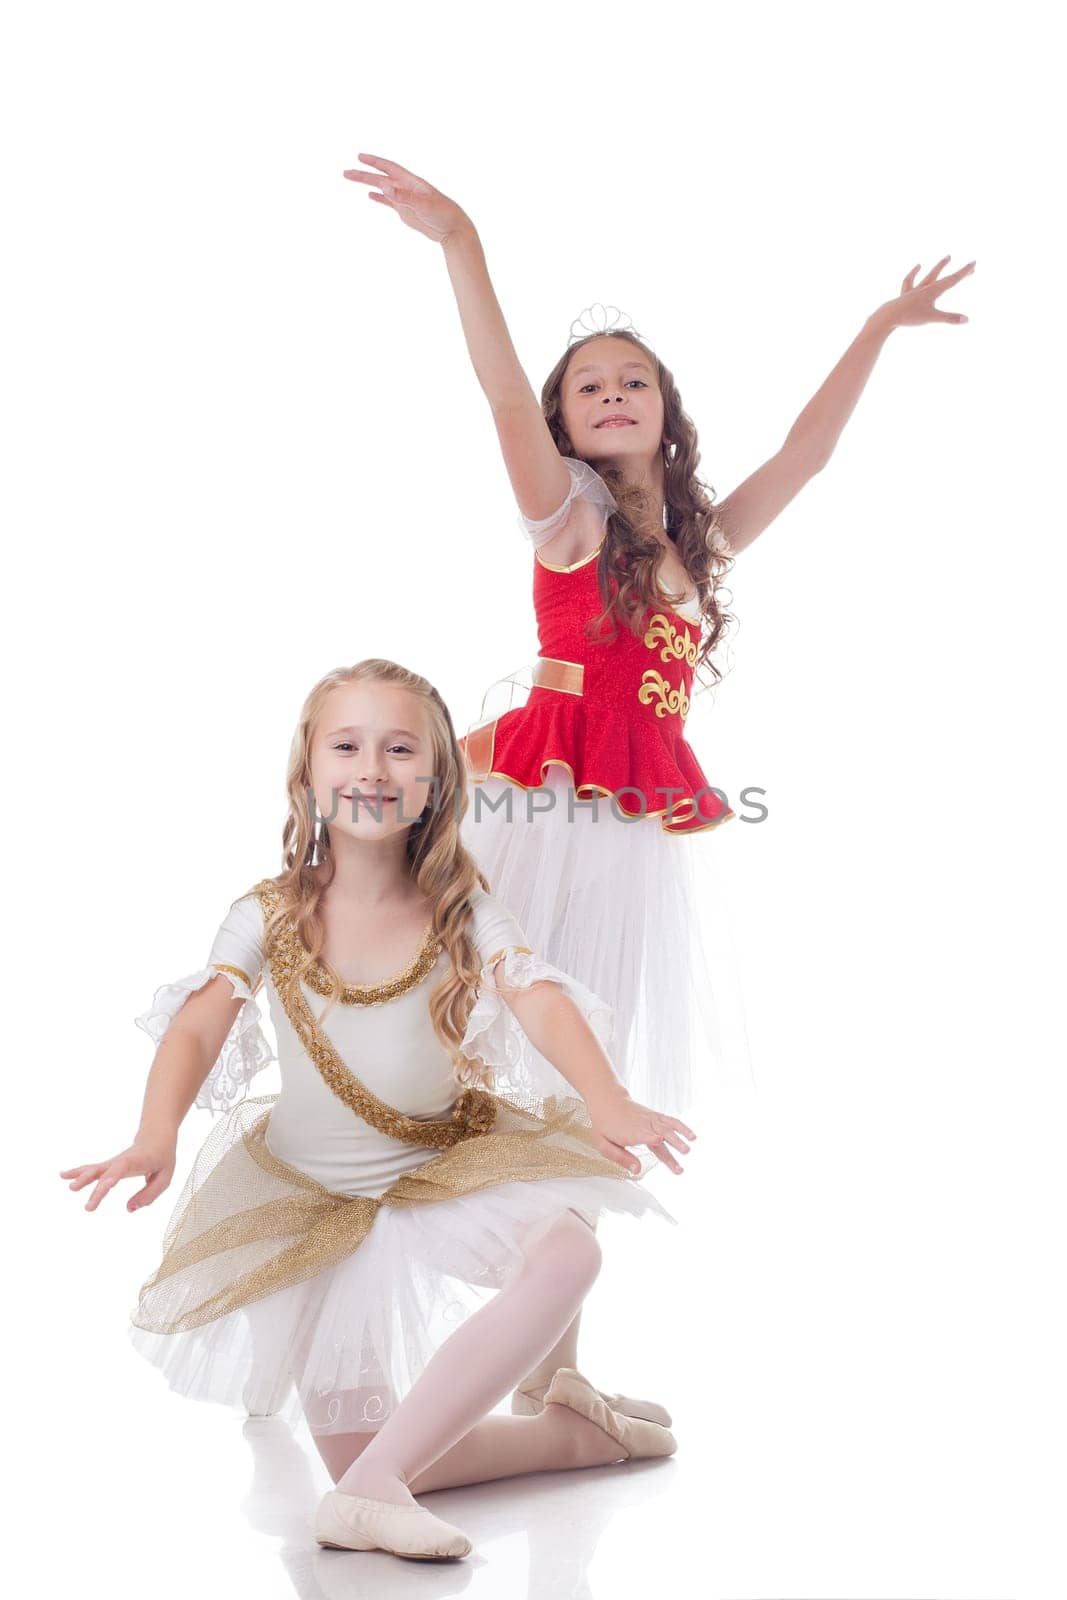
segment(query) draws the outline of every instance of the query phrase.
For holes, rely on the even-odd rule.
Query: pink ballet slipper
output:
[[[323,1547],[359,1551],[382,1550],[408,1559],[423,1560],[459,1559],[469,1554],[473,1547],[470,1540],[457,1528],[417,1505],[399,1505],[333,1490],[325,1494],[316,1514],[314,1531],[317,1542]]]
[[[672,1421],[671,1414],[662,1406],[655,1402],[633,1398],[620,1394],[610,1394],[595,1389],[601,1399],[614,1411],[629,1417],[659,1424],[662,1428],[670,1428]],[[538,1385],[527,1388],[520,1385],[513,1393],[511,1399],[511,1412],[515,1415],[535,1416],[543,1410],[547,1385]],[[589,1388],[594,1387],[580,1374],[576,1374]]]

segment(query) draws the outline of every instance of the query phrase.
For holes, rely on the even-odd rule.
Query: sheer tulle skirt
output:
[[[175,1392],[254,1413],[275,1412],[294,1422],[304,1414],[313,1433],[374,1431],[383,1424],[448,1336],[518,1269],[531,1245],[569,1207],[594,1224],[605,1211],[675,1220],[641,1181],[617,1176],[570,1176],[502,1182],[427,1204],[379,1206],[370,1230],[355,1249],[327,1269],[186,1331],[163,1333],[137,1324],[152,1321],[153,1297],[143,1294],[128,1333],[137,1351],[159,1369]],[[237,1180],[223,1190],[234,1199],[212,1200],[211,1231],[287,1200],[285,1179],[243,1160],[242,1140],[262,1117],[270,1098],[240,1103],[212,1132],[178,1203],[167,1234],[172,1241],[178,1221],[224,1160],[240,1164]],[[247,1259],[234,1247],[195,1264],[195,1295],[238,1276]],[[157,1291],[175,1315],[196,1296],[171,1285],[183,1275],[178,1271]],[[307,1191],[290,1185],[295,1211]],[[284,1249],[290,1241],[284,1236],[267,1245],[271,1251]],[[262,1236],[245,1249],[262,1252]],[[563,1151],[566,1135],[550,1141]]]
[[[723,874],[715,869],[715,830],[669,835],[654,818],[623,820],[606,797],[596,807],[575,803],[568,773],[553,767],[542,789],[525,791],[498,777],[470,787],[470,803],[462,824],[464,842],[489,880],[489,887],[519,921],[533,950],[599,995],[614,1011],[613,1063],[635,1099],[682,1117],[712,1084],[754,1083],[730,911]],[[556,1074],[543,1071],[536,1090],[560,1092]]]

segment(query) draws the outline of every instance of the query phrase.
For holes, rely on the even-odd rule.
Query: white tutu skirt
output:
[[[620,1174],[585,1175],[598,1158],[574,1154],[575,1142],[567,1133],[552,1136],[550,1152],[516,1160],[514,1170],[533,1172],[539,1161],[577,1167],[572,1175],[490,1183],[447,1198],[415,1204],[380,1204],[359,1196],[352,1203],[373,1209],[373,1222],[357,1247],[323,1270],[181,1332],[155,1332],[162,1321],[182,1319],[241,1276],[299,1247],[307,1235],[307,1206],[316,1207],[327,1193],[315,1185],[298,1186],[281,1171],[270,1172],[246,1158],[247,1136],[269,1126],[270,1096],[241,1102],[216,1125],[203,1148],[169,1225],[162,1268],[143,1288],[129,1334],[134,1345],[179,1393],[255,1414],[272,1411],[294,1422],[303,1414],[313,1433],[367,1432],[380,1428],[447,1337],[520,1267],[527,1250],[569,1207],[593,1225],[605,1211],[675,1220],[639,1180]],[[271,1209],[275,1219],[252,1238],[246,1220]],[[340,1211],[335,1209],[320,1232],[336,1233]],[[211,1189],[225,1161],[230,1177]],[[211,1237],[208,1258],[197,1241]],[[331,1195],[328,1202],[337,1208],[347,1197]],[[231,1249],[225,1232],[237,1226]]]
[[[635,1100],[683,1118],[712,1085],[754,1084],[730,911],[722,873],[714,866],[715,830],[670,834],[652,816],[625,821],[606,798],[596,806],[575,803],[568,773],[550,767],[541,790],[526,790],[496,776],[468,786],[469,804],[461,825],[464,843],[487,878],[490,892],[504,903],[524,929],[530,947],[601,997],[614,1011],[613,1065]],[[539,1093],[566,1093],[567,1085],[540,1057],[536,1078],[524,1087]]]

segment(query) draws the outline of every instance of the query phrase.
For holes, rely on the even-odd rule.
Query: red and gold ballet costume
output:
[[[540,646],[527,701],[468,731],[464,744],[472,792],[462,834],[493,889],[555,963],[577,975],[613,1007],[613,1064],[636,1098],[677,1115],[693,1105],[702,1082],[751,1072],[729,920],[704,841],[689,837],[711,831],[735,816],[725,792],[706,777],[684,734],[702,630],[694,601],[681,610],[665,601],[647,609],[637,633],[617,614],[590,630],[604,609],[597,574],[603,539],[587,557],[568,566],[550,563],[536,548],[562,526],[573,499],[583,495],[600,508],[605,531],[614,499],[590,464],[566,458],[572,489],[560,511],[539,525],[520,518],[534,545],[533,594]],[[559,1093],[563,1086],[549,1064],[538,1057],[530,1088]]]
[[[678,833],[713,828],[735,816],[723,792],[710,785],[684,736],[701,634],[700,624],[664,603],[647,609],[639,634],[619,619],[605,619],[597,639],[590,638],[586,625],[603,611],[596,573],[602,545],[572,566],[552,565],[535,554],[533,594],[540,644],[528,701],[468,734],[465,744],[470,775],[477,783],[492,775],[528,790],[542,786],[551,767],[565,770],[579,799],[615,796],[619,809],[631,817],[659,818],[664,829]]]

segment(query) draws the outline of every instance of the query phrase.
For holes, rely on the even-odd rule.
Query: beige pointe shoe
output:
[[[672,1421],[671,1414],[662,1406],[655,1402],[632,1398],[621,1394],[611,1394],[596,1390],[601,1399],[613,1410],[629,1417],[656,1423],[665,1428],[670,1428]],[[511,1412],[515,1415],[535,1416],[544,1409],[546,1385],[528,1388],[518,1387],[511,1396]],[[577,1374],[583,1383],[590,1383],[581,1374]]]
[[[324,1547],[359,1551],[382,1550],[405,1558],[419,1560],[458,1559],[469,1554],[473,1547],[471,1541],[459,1529],[435,1516],[421,1506],[398,1505],[332,1490],[325,1494],[316,1513],[314,1530],[317,1542]]]
[[[581,1415],[615,1439],[629,1459],[671,1455],[677,1450],[677,1442],[667,1428],[653,1421],[632,1418],[612,1408],[594,1387],[574,1369],[560,1368],[554,1375],[544,1397],[544,1404],[563,1404]]]

